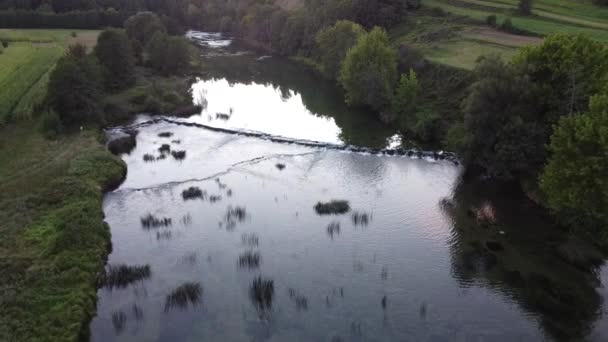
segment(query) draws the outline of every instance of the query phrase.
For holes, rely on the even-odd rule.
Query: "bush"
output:
[[[496,27],[497,25],[497,16],[493,14],[488,16],[487,15],[486,21],[487,25],[492,27]]]
[[[151,96],[147,96],[144,103],[144,110],[149,113],[154,114],[158,114],[162,112],[162,103],[155,97]]]
[[[502,24],[501,23],[500,29],[506,32],[515,32],[515,29],[510,18],[505,18],[505,19]]]
[[[8,48],[9,44],[9,41],[7,40],[2,40],[1,44],[3,48]]]
[[[59,115],[53,111],[47,111],[43,116],[41,120],[40,126],[40,130],[43,135],[48,139],[52,139],[62,132],[63,129]]]
[[[366,105],[379,112],[389,107],[393,94],[393,90],[397,77],[397,53],[390,43],[387,33],[384,29],[377,27],[370,32],[360,38],[355,46],[348,50],[346,57],[342,64],[339,80],[346,92],[346,102],[350,105]]]

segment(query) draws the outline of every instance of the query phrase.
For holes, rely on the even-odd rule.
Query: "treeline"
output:
[[[104,125],[109,123],[105,114],[116,115],[116,113],[108,113],[104,105],[104,97],[119,92],[135,85],[137,69],[137,65],[152,69],[156,74],[166,76],[184,73],[190,67],[190,43],[182,36],[170,36],[167,29],[156,14],[149,12],[141,12],[125,21],[125,29],[107,29],[99,35],[96,47],[90,54],[83,45],[77,44],[69,47],[67,52],[59,61],[51,73],[48,87],[46,103],[48,111],[43,118],[41,130],[48,136],[60,133],[63,129],[87,124]],[[158,110],[159,100],[147,96],[141,100],[149,103],[144,104],[152,111]]]
[[[191,4],[190,0],[172,0],[168,1],[158,0],[0,0],[0,27],[15,28],[64,28],[93,29],[107,27],[121,27],[127,18],[139,12],[150,11],[157,14],[171,33],[181,33],[186,28],[194,25],[189,21],[193,18],[189,10],[193,10],[198,7],[188,8]],[[198,16],[200,12],[194,11]]]
[[[409,10],[419,7],[419,0],[306,0],[306,5],[293,11],[287,11],[272,1],[260,0],[247,1],[241,0],[230,1],[218,0],[209,0],[201,3],[202,7],[192,3],[190,8],[194,14],[199,9],[201,13],[199,26],[207,30],[230,32],[258,46],[274,53],[285,55],[301,55],[310,56],[315,46],[315,35],[322,29],[340,20],[347,20],[355,22],[366,28],[371,28],[375,26],[390,27],[400,22]]]

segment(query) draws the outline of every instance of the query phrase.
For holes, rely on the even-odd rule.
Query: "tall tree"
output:
[[[348,50],[355,45],[359,38],[365,34],[365,30],[359,25],[350,21],[340,20],[334,25],[319,32],[316,36],[316,40],[320,63],[325,74],[332,79],[337,79],[340,71],[341,64],[345,57]]]
[[[85,123],[96,123],[101,121],[101,98],[103,93],[102,84],[102,79],[100,67],[96,59],[93,55],[83,55],[84,47],[70,49],[70,52],[60,59],[50,75],[47,95],[51,107],[58,113],[63,124],[67,126],[74,125],[79,125]]]
[[[143,45],[147,44],[157,32],[166,33],[166,29],[161,20],[157,15],[151,12],[141,12],[127,19],[124,25],[128,36],[130,39],[139,41]]]
[[[603,94],[591,98],[588,112],[581,114],[563,117],[559,122],[551,138],[549,149],[551,156],[540,178],[540,186],[547,199],[548,205],[574,226],[581,226],[587,228],[603,228],[603,236],[608,238],[608,190],[608,182],[605,177],[608,173],[608,91]]]
[[[339,80],[346,92],[346,100],[349,105],[366,105],[379,112],[385,110],[391,104],[393,89],[397,79],[397,53],[390,43],[386,31],[376,26],[372,31],[362,36],[355,45],[347,53],[341,69]]]
[[[132,85],[135,81],[135,59],[131,44],[124,30],[113,29],[109,29],[104,31],[99,35],[97,44],[94,51],[95,55],[102,66],[104,84],[107,89],[114,90],[123,89]]]

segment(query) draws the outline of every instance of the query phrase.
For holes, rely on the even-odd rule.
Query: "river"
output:
[[[371,114],[345,107],[340,90],[300,65],[279,58],[259,55],[218,34],[191,32],[187,35],[199,44],[205,69],[192,87],[193,101],[203,106],[202,114],[183,119],[154,120],[141,114],[129,128],[138,130],[136,149],[122,156],[128,166],[128,176],[119,188],[105,195],[103,208],[112,233],[112,248],[107,267],[116,270],[122,265],[139,268],[138,276],[117,278],[98,290],[97,314],[90,324],[90,341],[563,341],[580,340],[605,341],[608,337],[604,300],[608,295],[602,285],[608,278],[601,261],[593,265],[571,261],[573,240],[552,225],[544,213],[517,193],[506,193],[489,184],[462,182],[460,165],[443,152],[425,154],[398,152],[406,144],[395,130],[377,121]],[[316,211],[317,202],[348,200],[349,212],[325,215]]]

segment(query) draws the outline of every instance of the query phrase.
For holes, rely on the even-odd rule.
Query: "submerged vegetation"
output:
[[[166,227],[172,225],[172,219],[170,218],[165,217],[163,218],[159,218],[150,213],[140,219],[140,221],[142,225],[145,229],[152,229],[162,227]]]
[[[133,266],[121,264],[122,265],[109,265],[105,273],[103,280],[103,285],[111,289],[116,288],[123,288],[133,283],[149,278],[151,275],[151,270],[149,265],[137,266]]]
[[[350,211],[350,206],[348,201],[342,200],[333,200],[327,203],[319,202],[314,206],[314,209],[318,215],[337,215],[344,214]]]
[[[189,187],[189,188],[183,191],[182,193],[182,197],[184,200],[201,199],[205,199],[206,195],[206,192],[202,191],[200,188],[196,187]]]
[[[187,282],[174,289],[171,293],[166,296],[164,309],[166,313],[172,309],[177,308],[181,310],[185,310],[190,306],[195,306],[201,301],[203,293],[203,289],[200,283],[194,282]]]

